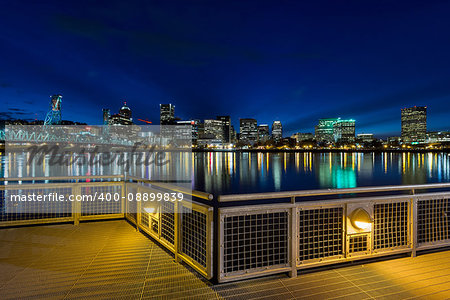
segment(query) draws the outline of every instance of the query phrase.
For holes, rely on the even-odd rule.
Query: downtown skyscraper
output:
[[[175,107],[174,105],[170,104],[160,104],[160,124],[163,125],[170,125],[174,123],[175,117],[174,113]]]
[[[272,139],[276,142],[282,141],[283,135],[282,125],[280,121],[274,121],[272,125]]]
[[[405,108],[401,109],[401,137],[403,142],[408,143],[425,141],[426,137],[427,129],[427,107],[423,106],[413,106],[415,107]]]
[[[245,119],[240,119],[240,136],[239,138],[240,142],[245,143],[252,144],[256,142],[258,138],[257,121],[256,119],[248,118],[243,118]]]

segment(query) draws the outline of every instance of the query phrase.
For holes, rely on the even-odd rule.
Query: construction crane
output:
[[[137,120],[148,124],[152,124],[152,122],[147,120],[141,119],[139,119]]]

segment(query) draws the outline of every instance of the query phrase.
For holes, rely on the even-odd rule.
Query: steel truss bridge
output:
[[[0,141],[7,142],[49,143],[63,143],[86,144],[101,144],[110,145],[131,146],[137,141],[126,140],[128,139],[115,138],[111,136],[100,136],[88,134],[78,134],[74,133],[68,134],[64,134],[60,131],[56,132],[52,130],[31,131],[23,129],[13,129],[9,128],[0,130]]]

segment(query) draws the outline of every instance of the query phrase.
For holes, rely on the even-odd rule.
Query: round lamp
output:
[[[357,208],[357,209],[353,211],[350,217],[351,222],[354,227],[361,230],[371,230],[371,226],[373,222],[373,221],[367,211],[361,208]]]

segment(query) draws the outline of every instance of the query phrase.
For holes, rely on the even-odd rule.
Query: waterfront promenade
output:
[[[0,229],[0,293],[2,299],[32,298],[61,299],[99,298],[106,299],[136,299],[157,298],[172,299],[181,298],[204,299],[313,299],[336,298],[359,299],[450,299],[450,251],[422,254],[414,258],[403,256],[399,258],[374,262],[342,265],[331,268],[301,272],[297,278],[290,278],[284,274],[224,284],[213,285],[184,265],[175,263],[173,257],[150,238],[136,231],[126,220],[87,222],[79,225],[63,224]]]

